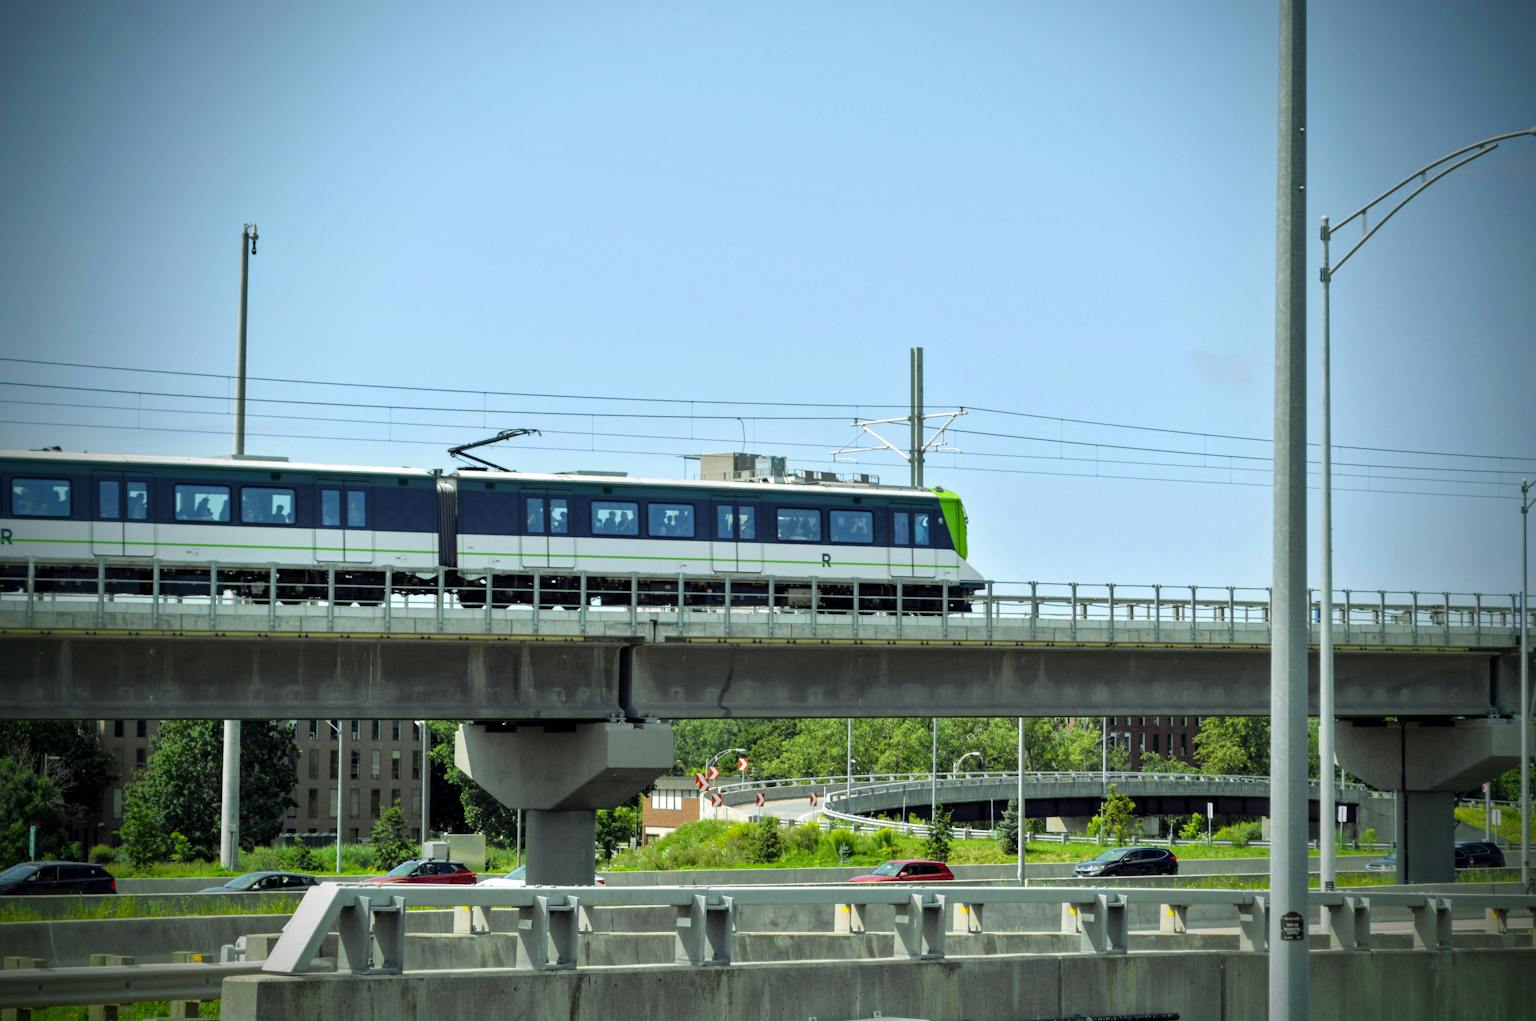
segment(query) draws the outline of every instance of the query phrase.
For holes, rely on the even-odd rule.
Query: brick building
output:
[[[1128,770],[1137,772],[1141,767],[1141,756],[1149,751],[1194,764],[1194,741],[1200,725],[1200,716],[1174,716],[1156,717],[1136,716],[1132,717],[1107,717],[1107,728],[1111,746],[1125,749],[1129,754]]]
[[[382,811],[398,802],[417,840],[420,836],[421,736],[419,723],[407,720],[347,720],[338,723],[347,730],[342,837],[347,843],[365,840]],[[323,844],[335,839],[337,821],[339,750],[337,721],[312,719],[296,721],[297,779],[283,827],[284,836]],[[116,833],[122,822],[124,788],[147,762],[150,740],[158,731],[159,720],[98,720],[101,748],[116,760],[120,779],[105,794],[89,843],[116,843]]]
[[[641,843],[649,843],[672,832],[686,823],[697,821],[701,816],[702,801],[692,776],[663,776],[656,781],[651,792],[645,796],[642,803],[641,826]]]

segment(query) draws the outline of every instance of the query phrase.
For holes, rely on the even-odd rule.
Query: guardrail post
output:
[[[384,575],[384,588],[382,601],[384,614],[384,626],[386,632],[392,632],[392,601],[391,597],[392,587],[392,565],[386,565]]]
[[[1489,933],[1504,935],[1509,933],[1508,917],[1509,909],[1499,907],[1491,907],[1486,909],[1485,924],[1485,931]]]
[[[219,596],[217,577],[217,562],[210,562],[209,569],[210,584],[209,601],[209,630],[217,630],[217,607]]]
[[[944,958],[945,895],[930,893],[912,893],[906,903],[897,905],[894,912],[895,956],[916,960],[940,960]]]
[[[1267,952],[1268,946],[1268,898],[1264,895],[1255,894],[1252,901],[1238,906],[1239,924],[1239,948],[1244,951]]]
[[[1189,586],[1190,594],[1189,611],[1190,639],[1191,643],[1198,643],[1198,633],[1197,586]]]
[[[121,1004],[92,1004],[87,1009],[88,1021],[118,1021],[121,1013]],[[129,955],[94,953],[89,956],[89,965],[94,967],[107,966],[133,966],[136,962],[136,958]],[[7,1011],[6,1016],[8,1019],[12,1012]],[[176,1007],[175,1002],[171,1006]]]
[[[45,968],[46,963],[43,959],[25,956],[13,955],[7,955],[4,959],[4,970],[28,970]],[[7,1021],[31,1021],[33,1009],[25,1007],[16,1008],[6,1008],[0,1012],[0,1017]]]
[[[1189,905],[1173,903],[1162,904],[1159,916],[1159,931],[1162,932],[1183,934],[1187,932],[1187,914]]]
[[[366,895],[362,895],[340,908],[336,922],[337,946],[336,972],[346,974],[363,974],[368,970],[370,937],[368,916],[370,903]],[[338,813],[343,812],[345,807],[338,805]],[[338,768],[346,768],[346,763],[340,763]]]
[[[1415,591],[1411,592],[1412,597],[1411,618],[1411,644],[1416,646],[1418,642],[1419,616],[1419,592]]]
[[[685,612],[686,596],[686,586],[684,574],[680,572],[677,576],[677,625],[679,634],[683,634],[686,629],[686,616]]]
[[[1440,951],[1451,950],[1453,917],[1449,900],[1443,897],[1427,896],[1423,904],[1412,908],[1414,936],[1413,941],[1414,948]]]
[[[446,570],[440,565],[437,570],[436,585],[436,604],[435,611],[437,632],[442,632],[444,627],[445,595],[445,582]],[[487,604],[489,605],[492,590],[488,578],[487,587]]]
[[[1108,640],[1111,645],[1115,640],[1115,612],[1116,608],[1115,591],[1115,587],[1114,583],[1108,583]]]
[[[724,588],[724,617],[725,633],[728,637],[732,635],[732,586],[731,579],[728,575],[724,580],[723,584]]]
[[[1481,593],[1474,593],[1474,627],[1477,644],[1481,645],[1482,633],[1482,617],[1483,615],[1481,597]]]
[[[1126,905],[1123,895],[1112,893],[1095,894],[1092,904],[1080,910],[1078,915],[1084,949],[1101,954],[1125,954],[1128,946],[1128,927]]]
[[[1162,586],[1159,584],[1154,584],[1154,641],[1161,641],[1161,590]]]
[[[986,630],[985,634],[988,641],[994,640],[994,617],[996,610],[994,599],[994,585],[993,581],[986,581],[986,613],[985,622]]]
[[[731,963],[732,944],[734,925],[734,908],[732,898],[711,894],[693,894],[687,904],[676,907],[675,932],[675,963],[686,963],[696,966],[725,966]]]
[[[967,903],[955,900],[950,932],[978,934],[984,932],[983,921],[985,904],[981,903]]]
[[[200,1000],[172,1000],[168,1002],[169,1018],[175,1021],[184,1021],[184,1019],[194,1019],[200,1017]],[[207,963],[204,953],[193,951],[173,951],[169,963],[177,964],[198,963]],[[132,964],[131,958],[121,963]]]
[[[1352,604],[1352,591],[1348,589],[1343,590],[1344,598],[1343,631],[1346,641],[1349,637],[1351,632]]]
[[[106,582],[105,573],[106,565],[105,558],[97,557],[97,581],[95,622],[97,627],[105,626],[105,594]]]
[[[584,637],[587,633],[587,625],[589,597],[588,592],[588,572],[582,571],[579,575],[579,599],[578,622],[578,633]]]
[[[277,596],[277,567],[274,563],[269,565],[268,596],[268,618],[269,630],[276,630]]]
[[[1387,607],[1386,594],[1384,590],[1378,590],[1379,602],[1379,634],[1381,644],[1386,645],[1387,629]]]
[[[1077,599],[1078,583],[1069,582],[1070,593],[1069,602],[1070,630],[1069,634],[1072,641],[1076,641],[1077,635],[1078,597]]]
[[[1030,591],[1031,610],[1030,615],[1030,639],[1034,641],[1037,637],[1039,610],[1037,594],[1038,583],[1035,581],[1029,581]]]
[[[1235,589],[1232,585],[1227,587],[1228,597],[1227,612],[1229,628],[1229,642],[1235,643]]]
[[[867,930],[867,906],[862,903],[838,904],[835,909],[834,932],[844,934],[864,934]]]
[[[1324,906],[1325,920],[1329,934],[1329,944],[1331,949],[1358,951],[1370,950],[1371,941],[1371,928],[1369,899],[1355,896],[1344,896],[1340,904],[1329,904]]]
[[[1443,594],[1443,620],[1444,644],[1448,646],[1451,644],[1450,605],[1450,594],[1447,592]]]
[[[773,638],[775,629],[775,579],[771,575],[767,580],[767,620],[768,636]]]
[[[485,619],[485,629],[488,634],[494,631],[493,611],[494,603],[494,586],[495,572],[493,568],[487,568],[485,580],[485,601],[484,605]]]
[[[532,904],[518,909],[517,931],[518,935],[517,966],[538,971],[573,970],[577,965],[581,913],[578,898],[536,896]]]
[[[631,630],[637,627],[638,601],[638,577],[637,573],[631,573],[630,580],[628,619]]]
[[[27,562],[26,589],[27,600],[26,617],[26,623],[29,628],[33,625],[35,617],[36,579],[36,563],[34,557],[28,557]],[[158,573],[155,579],[158,580]]]
[[[532,617],[533,633],[538,635],[540,628],[541,600],[541,579],[540,572],[535,569],[532,574]]]
[[[813,577],[810,579],[811,585],[811,632],[812,636],[816,635],[818,631],[819,605],[819,591],[817,578]]]
[[[335,628],[335,570],[334,565],[327,565],[327,592],[326,596],[327,612],[327,631],[333,632]],[[337,813],[341,811],[340,806]],[[338,825],[340,816],[338,814]]]
[[[860,587],[858,579],[856,577],[852,583],[852,637],[856,640],[859,636],[860,596]]]

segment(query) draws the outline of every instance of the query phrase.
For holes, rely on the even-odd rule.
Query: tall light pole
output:
[[[428,754],[430,748],[431,736],[427,720],[420,720],[421,742],[421,812],[420,837],[425,855],[425,845],[429,838],[430,774],[430,762]],[[521,829],[517,838],[521,841]]]
[[[1521,888],[1529,895],[1532,891],[1530,864],[1530,830],[1529,807],[1530,791],[1531,717],[1529,667],[1531,656],[1529,642],[1529,628],[1528,523],[1529,511],[1536,498],[1531,496],[1533,480],[1524,480],[1521,486],[1521,586],[1520,613],[1521,759]]]
[[[1017,756],[1018,766],[1017,789],[1016,835],[1017,847],[1017,881],[1020,886],[1027,886],[1026,869],[1026,845],[1024,776],[1025,764],[1025,718],[1021,716],[1018,720],[1018,747]]]
[[[853,767],[852,744],[852,717],[846,719],[847,727],[846,756],[845,785],[845,812],[851,798],[851,780]]]
[[[937,720],[935,716],[931,721],[932,733],[931,783],[930,824],[936,820],[937,792]]]
[[[338,720],[334,721],[327,720],[327,725],[336,732],[338,743],[337,774],[337,801],[335,855],[335,873],[340,874],[342,870],[342,822],[344,815],[344,777],[348,768],[345,750],[345,732],[342,725],[345,721]]]
[[[973,757],[984,758],[980,751],[973,750],[965,753],[953,762],[951,772],[953,774],[958,774],[960,765],[967,759]]]
[[[1320,858],[1322,888],[1332,891],[1336,884],[1336,841],[1333,827],[1336,813],[1336,791],[1334,761],[1334,730],[1335,708],[1333,627],[1331,459],[1331,280],[1338,270],[1405,205],[1443,177],[1496,149],[1501,141],[1524,136],[1536,136],[1536,128],[1493,136],[1458,149],[1420,168],[1333,226],[1326,215],[1321,218],[1322,265],[1320,272],[1322,287],[1321,398],[1321,545],[1322,549],[1319,664]],[[1335,265],[1330,263],[1330,242],[1333,235],[1359,218],[1363,234]],[[1401,196],[1373,226],[1369,226],[1370,212],[1416,182],[1417,186]]]
[[[241,720],[225,720],[222,774],[220,844],[221,866],[233,870],[238,868]],[[241,252],[241,278],[238,317],[236,416],[234,436],[234,454],[238,457],[245,453],[246,340],[249,256],[255,254],[258,236],[256,224],[245,224],[242,229]],[[215,587],[210,589],[210,600],[216,600],[219,594]]]

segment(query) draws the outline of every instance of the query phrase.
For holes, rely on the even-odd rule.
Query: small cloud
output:
[[[1238,355],[1227,355],[1219,354],[1196,347],[1190,351],[1193,372],[1196,377],[1207,382],[1218,384],[1247,385],[1253,379],[1253,373],[1246,358]]]

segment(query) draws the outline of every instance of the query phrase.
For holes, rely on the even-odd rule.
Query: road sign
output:
[[[707,780],[712,781],[720,776],[718,767],[714,765],[709,765],[707,772]]]
[[[1282,941],[1296,941],[1303,940],[1306,936],[1303,916],[1297,912],[1288,912],[1282,916],[1280,921],[1281,937]]]
[[[737,759],[737,770],[745,775],[749,768],[749,758],[744,756]]]
[[[818,800],[817,795],[813,790],[809,796],[809,805],[815,806]]]
[[[1496,807],[1492,809],[1491,818],[1491,825],[1498,828],[1502,823],[1502,809]]]
[[[1337,822],[1342,824],[1348,822],[1348,806],[1343,804],[1336,805],[1336,812]]]
[[[710,804],[715,807],[720,807],[723,801],[722,795],[718,791],[710,793]]]
[[[697,773],[694,777],[696,787],[701,791],[707,791],[709,788],[709,783],[703,773]]]
[[[762,807],[765,803],[766,799],[764,794],[761,792],[757,792],[755,799],[755,803],[758,807]]]

